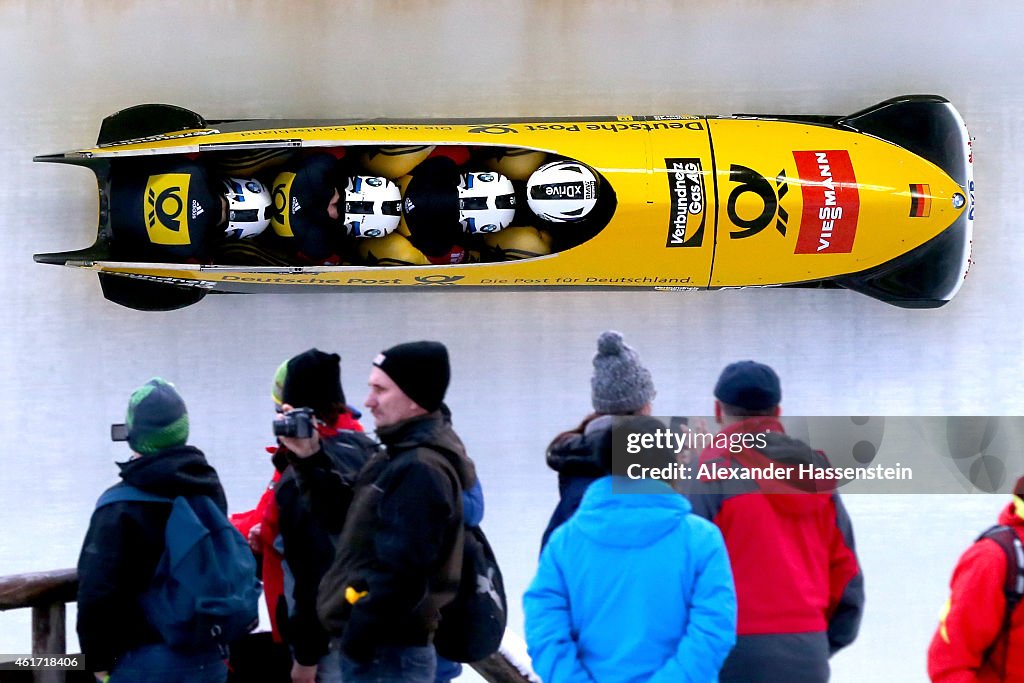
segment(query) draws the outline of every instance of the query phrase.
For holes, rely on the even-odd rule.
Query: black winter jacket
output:
[[[111,670],[117,657],[141,645],[160,642],[160,636],[143,614],[139,599],[150,583],[164,549],[164,531],[171,508],[170,504],[128,501],[108,504],[93,513],[78,562],[79,583],[77,629],[82,650],[90,668],[95,671]],[[128,484],[149,493],[167,497],[207,495],[226,513],[226,500],[216,472],[207,462],[202,452],[192,446],[183,446],[118,464],[123,482],[116,484],[114,488]]]
[[[461,545],[455,560],[456,547],[463,525],[462,492],[477,482],[474,467],[444,414],[440,411],[376,430],[387,450],[374,457],[361,472],[334,562],[321,583],[318,610],[322,622],[333,633],[343,633],[342,646],[346,654],[356,660],[368,660],[378,646],[421,646],[429,643],[439,619],[438,609],[453,597],[460,577]],[[353,605],[346,598],[346,588],[367,593]],[[448,465],[438,464],[438,454]]]
[[[580,429],[564,433],[555,438],[548,448],[546,459],[547,465],[558,473],[559,501],[542,536],[541,550],[545,546],[551,534],[572,516],[578,508],[585,492],[592,482],[611,473],[611,436],[613,415],[597,415]]]
[[[362,432],[343,430],[333,437],[321,439],[321,450],[308,458],[298,458],[289,454],[290,467],[284,472],[275,495],[279,510],[280,531],[284,544],[284,557],[294,578],[294,605],[285,623],[283,634],[299,664],[314,665],[328,652],[329,635],[320,623],[315,609],[319,582],[335,557],[335,541],[341,532],[352,496],[353,487],[358,473],[379,446]]]

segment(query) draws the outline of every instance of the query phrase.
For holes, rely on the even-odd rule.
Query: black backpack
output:
[[[493,551],[482,529],[478,526],[464,528],[464,540],[460,583],[454,599],[440,610],[441,619],[433,642],[439,655],[453,661],[470,663],[482,660],[499,649],[507,622],[507,604],[502,575]]]
[[[434,645],[438,655],[452,661],[467,663],[478,662],[499,650],[507,622],[507,602],[502,574],[492,548],[480,526],[464,526],[462,530],[462,560],[459,584],[454,599],[440,608],[440,620],[434,636]],[[459,497],[463,492],[458,475],[445,457],[446,449],[431,444],[427,449],[438,457],[432,459],[456,481]]]

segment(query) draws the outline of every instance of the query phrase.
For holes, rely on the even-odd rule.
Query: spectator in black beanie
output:
[[[333,634],[341,634],[343,681],[354,683],[372,680],[400,680],[409,683],[434,683],[437,663],[432,637],[439,623],[439,609],[453,598],[461,575],[455,551],[463,522],[469,519],[463,494],[477,486],[474,467],[452,425],[443,403],[450,379],[449,357],[445,345],[434,341],[419,341],[394,346],[377,355],[369,379],[370,391],[365,403],[375,418],[377,436],[386,449],[369,462],[360,475],[334,563],[322,581],[318,609],[321,620]]]
[[[374,392],[374,372],[371,373],[371,392],[366,404],[371,410],[378,428],[386,427],[402,420],[437,411],[443,402],[450,379],[450,369],[447,348],[439,342],[428,341],[399,344],[379,354],[373,363],[378,379],[385,384],[387,380],[414,405],[407,405],[402,396],[384,391]]]
[[[287,363],[281,391],[282,403],[297,408],[303,407],[312,409],[321,422],[333,425],[340,414],[346,411],[344,393],[341,385],[340,356],[335,353],[327,353],[313,348],[291,358]]]
[[[335,542],[344,524],[357,475],[376,449],[376,444],[362,432],[362,427],[347,408],[340,380],[340,356],[313,348],[291,358],[285,365],[281,386],[282,413],[286,414],[297,408],[313,409],[314,432],[310,438],[279,437],[280,447],[274,455],[275,466],[284,466],[275,494],[280,535],[283,541],[284,559],[292,575],[292,592],[284,618],[286,625],[282,631],[293,655],[292,682],[299,683],[336,679],[341,676],[338,643],[331,644],[330,636],[319,621],[316,611],[319,583],[335,556]]]

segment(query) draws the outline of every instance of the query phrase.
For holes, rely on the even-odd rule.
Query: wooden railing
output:
[[[54,571],[23,574],[0,578],[0,611],[23,608],[32,608],[32,655],[66,654],[66,602],[75,602],[77,593],[77,573],[74,568]],[[34,671],[32,680],[39,683],[57,683],[66,680],[62,671]],[[14,680],[15,676],[5,676],[6,672],[0,672],[0,680]]]
[[[32,608],[32,655],[58,655],[66,653],[66,603],[76,601],[78,581],[76,569],[59,570],[0,577],[0,611],[24,608]],[[499,652],[471,665],[488,683],[530,683],[530,679],[523,675],[506,656]],[[47,670],[33,672],[31,680],[35,683],[63,683],[67,680],[64,671]],[[28,680],[24,673],[0,671],[0,683]]]

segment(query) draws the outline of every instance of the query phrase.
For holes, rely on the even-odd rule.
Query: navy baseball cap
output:
[[[775,407],[781,403],[781,389],[779,377],[771,367],[751,360],[746,360],[730,364],[722,371],[714,390],[715,397],[724,403],[750,410],[762,410]]]

